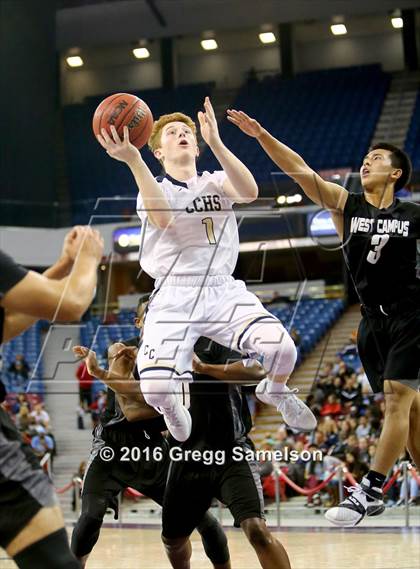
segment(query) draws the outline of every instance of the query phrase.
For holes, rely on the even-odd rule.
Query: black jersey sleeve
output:
[[[25,277],[28,271],[23,267],[15,262],[12,258],[0,250],[0,298],[2,297],[19,282]]]

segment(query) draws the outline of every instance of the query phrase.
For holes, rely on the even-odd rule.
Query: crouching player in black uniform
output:
[[[94,432],[93,447],[84,478],[82,496],[82,511],[73,532],[71,546],[73,552],[85,567],[88,557],[97,541],[107,508],[113,508],[117,518],[117,498],[119,493],[130,486],[162,506],[169,465],[169,445],[162,433],[166,428],[163,418],[156,410],[146,404],[140,390],[135,362],[139,337],[115,344],[108,349],[109,371],[102,370],[97,363],[95,353],[83,347],[74,347],[74,354],[85,359],[90,374],[103,380],[109,386],[106,410]],[[195,526],[201,535],[204,548],[215,569],[230,569],[229,553],[225,534],[216,519],[210,513],[204,512]],[[184,566],[188,561],[191,552],[174,551],[174,557],[179,566]],[[139,303],[138,313],[135,323],[137,328],[142,328],[145,303]],[[115,456],[109,461],[109,448]],[[138,460],[132,449],[141,456]],[[182,518],[182,509],[177,515]]]
[[[6,395],[6,390],[0,381],[0,544],[21,569],[75,569],[81,566],[71,553],[62,515],[53,485],[41,467],[31,448],[23,442],[21,435],[1,404]],[[31,326],[40,318],[63,320],[79,320],[92,301],[97,281],[97,267],[102,257],[103,242],[98,232],[86,227],[75,227],[66,235],[61,255],[56,263],[48,269],[42,275],[24,268],[0,250],[0,345],[18,335]]]
[[[188,537],[215,497],[230,509],[236,527],[241,527],[256,553],[263,569],[290,569],[290,562],[283,546],[269,531],[264,520],[264,503],[261,482],[254,454],[254,447],[247,435],[253,426],[247,402],[237,382],[248,383],[258,383],[266,374],[261,365],[255,361],[245,368],[240,355],[206,338],[200,338],[194,348],[197,359],[194,363],[194,382],[189,384],[191,406],[192,432],[188,440],[171,450],[172,456],[163,506],[162,523],[162,536],[169,558],[174,569],[182,569],[175,563],[172,554],[188,547]],[[189,564],[181,567],[189,569]]]
[[[228,119],[247,134],[256,138],[266,152],[279,167],[296,181],[311,200],[330,211],[339,236],[343,243],[344,257],[361,303],[362,318],[358,332],[358,346],[359,354],[373,392],[385,392],[385,418],[375,457],[371,469],[359,485],[350,489],[350,496],[337,507],[330,508],[326,514],[328,520],[339,526],[348,527],[358,524],[364,517],[378,515],[384,511],[382,488],[388,473],[406,447],[415,463],[420,468],[420,324],[420,205],[396,198],[394,194],[409,182],[412,168],[408,154],[390,143],[377,143],[365,156],[360,171],[363,194],[355,194],[334,183],[324,180],[306,164],[302,157],[269,134],[259,123],[242,112],[228,111]]]

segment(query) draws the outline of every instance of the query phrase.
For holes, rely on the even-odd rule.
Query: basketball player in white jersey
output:
[[[223,168],[218,171],[197,173],[196,160],[199,152],[194,121],[182,113],[163,115],[155,123],[149,142],[150,149],[163,166],[165,175],[155,179],[139,152],[129,141],[129,132],[125,127],[123,141],[112,126],[112,139],[103,128],[97,139],[111,157],[126,163],[132,172],[139,189],[137,211],[142,223],[142,241],[140,249],[140,266],[155,280],[155,290],[149,302],[149,309],[145,320],[143,339],[137,362],[143,394],[147,403],[160,411],[171,434],[179,441],[187,440],[191,431],[191,416],[178,395],[186,382],[192,381],[193,345],[202,335],[249,357],[261,357],[269,376],[257,386],[257,395],[263,402],[276,406],[289,426],[296,429],[313,430],[317,421],[307,406],[285,385],[297,361],[295,345],[280,321],[265,309],[257,297],[246,289],[245,284],[231,276],[237,262],[239,242],[236,218],[231,206],[235,203],[250,203],[258,197],[258,190],[255,180],[244,164],[225,147],[219,135],[217,123],[210,100],[206,98],[203,112],[197,113],[202,136]]]

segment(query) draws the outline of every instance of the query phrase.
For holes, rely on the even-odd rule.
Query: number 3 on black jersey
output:
[[[371,243],[373,250],[370,250],[367,256],[367,261],[372,264],[376,264],[380,257],[382,248],[386,245],[389,240],[389,235],[387,234],[379,235],[381,234],[376,234],[372,236]]]

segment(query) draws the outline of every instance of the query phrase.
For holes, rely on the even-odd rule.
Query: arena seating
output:
[[[90,97],[82,104],[69,105],[64,108],[64,122],[69,181],[73,212],[73,223],[87,223],[93,213],[100,215],[115,213],[114,209],[108,212],[106,207],[101,207],[92,212],[98,197],[124,196],[135,197],[137,193],[135,183],[127,167],[123,164],[109,158],[94,137],[91,126],[94,112],[98,105],[108,94],[97,97]],[[165,113],[179,111],[195,117],[202,105],[205,96],[212,93],[213,83],[180,86],[173,90],[156,89],[133,93],[144,99],[150,106],[156,118]],[[143,157],[156,176],[160,173],[160,165],[148,150],[143,152]],[[118,212],[132,214],[135,208],[134,202],[126,202]]]
[[[420,92],[419,90],[417,97],[415,106],[412,117],[410,126],[405,143],[405,149],[410,156],[412,160],[414,169],[420,169]]]
[[[42,371],[42,360],[38,361],[41,348],[41,331],[43,324],[40,320],[24,333],[3,345],[2,372],[2,380],[5,384],[8,392],[24,392],[30,381],[30,391],[33,393],[43,394]],[[17,354],[22,354],[29,366],[29,379],[25,380],[8,371],[10,364],[14,362]]]
[[[390,75],[382,71],[379,64],[303,73],[292,79],[284,79],[279,75],[268,77],[261,81],[245,85],[239,93],[232,107],[246,112],[259,121],[275,135],[302,155],[311,167],[318,170],[339,167],[358,168],[371,140],[390,81]],[[221,125],[221,135],[227,146],[248,165],[259,182],[269,181],[273,170],[278,170],[253,139],[238,132],[236,127],[225,121]],[[201,170],[219,168],[210,151],[206,151],[198,163]]]

